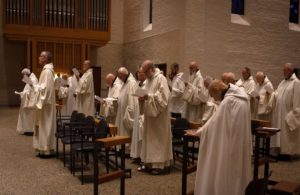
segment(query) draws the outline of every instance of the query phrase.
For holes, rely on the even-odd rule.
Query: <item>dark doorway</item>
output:
[[[294,71],[298,79],[300,79],[300,68],[295,68],[295,70]]]
[[[93,75],[94,85],[94,89],[95,95],[100,96],[101,96],[101,67],[99,67],[93,66]]]
[[[163,70],[163,74],[166,78],[167,72],[167,64],[166,63],[162,63],[160,64],[155,64],[155,66],[161,70],[162,72]]]

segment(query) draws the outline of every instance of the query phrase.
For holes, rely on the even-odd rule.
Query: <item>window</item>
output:
[[[250,26],[250,24],[246,16],[245,15],[245,0],[232,0],[231,15],[231,23],[242,25]]]
[[[231,13],[234,14],[244,15],[244,0],[232,0],[232,6]]]
[[[144,30],[143,31],[145,32],[151,30],[152,30],[153,16],[153,0],[144,0],[144,4],[143,15],[144,19],[143,20],[144,25],[143,26]]]
[[[152,10],[153,6],[152,8],[153,2],[153,0],[149,0],[149,24],[152,24]]]
[[[289,20],[290,23],[294,23],[298,24],[299,22],[299,0],[290,0],[290,5]]]

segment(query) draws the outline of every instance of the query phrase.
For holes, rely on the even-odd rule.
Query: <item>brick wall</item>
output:
[[[254,74],[258,70],[265,71],[276,86],[282,78],[282,65],[286,62],[291,62],[298,66],[300,60],[299,57],[300,51],[298,46],[300,42],[300,32],[289,31],[288,27],[289,1],[276,0],[246,1],[245,16],[252,26],[246,26],[230,23],[230,1],[204,0],[196,1],[192,1],[186,1],[186,24],[185,49],[184,62],[187,63],[191,58],[195,58],[200,62],[203,73],[218,77],[225,71],[233,71],[240,77],[240,71],[243,66],[249,66]],[[189,19],[193,16],[195,18],[200,18],[199,20]]]
[[[223,71],[233,71],[239,79],[240,73],[243,66],[249,66],[254,74],[258,70],[265,71],[276,87],[282,78],[282,65],[286,62],[291,62],[300,68],[300,32],[292,31],[288,29],[289,0],[272,0],[246,1],[245,17],[251,26],[235,24],[231,23],[230,19],[231,1],[207,0],[153,0],[153,17],[152,30],[144,32],[144,0],[111,0],[112,5],[111,42],[93,51],[92,59],[93,63],[102,66],[102,79],[108,72],[115,72],[120,65],[128,67],[130,71],[135,72],[138,66],[146,59],[152,59],[156,63],[165,63],[170,64],[175,61],[181,63],[181,68],[185,73],[188,69],[186,65],[192,60],[198,60],[203,75],[208,75],[219,78]],[[10,69],[20,69],[19,64],[23,57],[15,58],[13,51],[17,49],[21,54],[24,46],[8,42],[0,35],[0,64],[1,69],[0,76],[0,105],[7,105],[12,96],[10,92],[20,85],[16,80],[11,83],[10,78],[19,76]],[[106,87],[103,79],[102,84],[102,95],[106,95]],[[3,35],[1,27],[0,34]],[[0,13],[2,17],[2,8]]]
[[[187,0],[189,1],[175,0],[153,1],[153,29],[143,33],[144,26],[143,21],[143,6],[144,0],[127,0],[123,2],[119,0],[112,0],[113,6],[113,12],[118,9],[119,13],[113,13],[113,26],[117,27],[112,29],[112,41],[107,45],[99,49],[98,59],[115,65],[118,62],[128,67],[131,71],[135,71],[137,66],[145,59],[153,59],[155,63],[165,63],[169,64],[175,61],[179,62],[182,66],[182,71],[187,71],[187,64],[192,60],[196,60],[199,62],[203,75],[210,75],[217,78],[225,71],[233,71],[239,79],[241,75],[240,72],[243,66],[249,66],[252,70],[253,74],[259,70],[266,72],[276,87],[282,78],[282,65],[286,62],[291,62],[299,67],[299,58],[300,50],[298,46],[300,42],[300,32],[290,31],[288,27],[289,1],[275,0],[246,1],[245,13],[245,17],[251,26],[247,26],[231,23],[230,19],[231,1],[207,0]],[[109,65],[110,70],[118,67]]]

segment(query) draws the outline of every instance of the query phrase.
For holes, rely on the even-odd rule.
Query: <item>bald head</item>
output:
[[[90,67],[91,69],[91,61],[89,60],[85,60],[83,64],[82,70],[84,71],[82,72],[86,72]]]
[[[224,72],[221,76],[221,80],[225,83],[226,83],[227,77],[227,72]]]
[[[49,63],[52,62],[52,56],[50,52],[48,51],[42,51],[40,54],[39,59],[39,63],[40,65],[44,65]]]
[[[155,66],[153,62],[154,61],[149,60],[145,60],[142,65],[142,67],[141,65],[142,71],[148,79],[152,78],[153,74],[154,76],[155,70]]]
[[[287,64],[284,64],[283,73],[286,80],[290,78],[294,72],[294,68],[293,64],[289,63],[285,63]]]
[[[208,90],[209,86],[213,80],[213,78],[209,76],[206,76],[206,77],[203,82],[204,82],[204,85]]]
[[[128,78],[129,73],[127,69],[128,68],[122,67],[121,66],[118,70],[118,78],[124,82],[125,83],[127,76]]]
[[[195,61],[191,61],[189,65],[190,74],[192,74],[198,71],[199,67],[198,63]]]
[[[229,84],[235,84],[236,80],[235,75],[233,72],[224,72],[221,77],[221,79],[224,83],[228,85]]]
[[[142,68],[143,67],[140,67],[137,73],[137,76],[138,80],[142,82],[146,80],[146,76],[143,71]]]
[[[250,68],[246,67],[245,66],[242,70],[242,76],[244,80],[246,80],[251,76],[251,72]]]
[[[261,85],[263,84],[265,78],[265,74],[262,72],[260,71],[256,73],[255,77],[258,84]]]
[[[111,73],[110,73],[106,75],[105,80],[108,87],[112,87],[113,83],[113,82],[115,79],[115,75]]]
[[[228,84],[227,86],[223,81],[219,80],[214,80],[210,83],[209,88],[209,93],[211,96],[212,97],[217,101],[220,101],[224,98],[222,97],[224,93],[228,88]]]

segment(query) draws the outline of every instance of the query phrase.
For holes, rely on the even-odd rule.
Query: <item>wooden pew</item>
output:
[[[98,185],[102,183],[111,181],[112,180],[120,178],[121,179],[120,184],[120,194],[123,195],[125,194],[125,144],[130,143],[131,141],[130,137],[126,136],[113,136],[115,137],[111,137],[99,139],[95,140],[94,155],[94,195],[98,194]],[[98,149],[102,147],[107,148],[116,146],[120,146],[121,144],[121,166],[119,170],[112,172],[99,176],[98,161],[97,152],[98,154]]]
[[[271,122],[262,120],[252,119],[251,122],[251,127],[252,133],[255,137],[254,152],[254,168],[253,179],[258,179],[258,172],[259,166],[265,165],[264,166],[264,178],[268,179],[269,175],[269,171],[270,153],[270,138],[276,134],[280,131],[280,129],[271,127]],[[263,144],[262,148],[261,146],[261,141]]]
[[[255,129],[255,136],[254,163],[254,170],[253,179],[258,179],[258,172],[259,166],[265,165],[264,166],[264,178],[268,178],[269,176],[269,172],[270,152],[270,138],[276,134],[281,130],[277,128],[265,127],[259,127]],[[260,146],[261,140],[263,140],[264,145],[262,149]]]
[[[197,136],[185,135],[184,138],[183,151],[183,155],[182,172],[182,195],[186,195],[187,179],[188,174],[195,172],[197,169],[197,165],[195,164],[193,164],[189,166],[189,159],[188,148],[189,142],[194,142],[195,140],[199,140],[199,137]]]
[[[271,136],[274,136],[277,132],[281,131],[279,129],[275,128],[271,128],[271,123],[270,121],[258,120],[252,120],[251,122],[252,132],[256,137],[255,141],[254,158],[254,178],[258,179],[258,170],[259,166],[264,165],[265,165],[264,176],[267,177],[269,176],[269,160],[270,140]],[[186,191],[187,175],[197,170],[197,166],[196,165],[188,166],[188,159],[189,161],[188,152],[188,143],[198,138],[198,137],[188,135],[184,136],[183,156],[182,173],[182,195],[186,195],[187,193]],[[261,159],[259,155],[262,150],[260,147],[260,139],[264,139],[264,152],[262,158],[261,156]],[[193,129],[197,129],[202,126],[200,125],[202,124],[196,124],[190,123],[191,127],[193,127]]]

